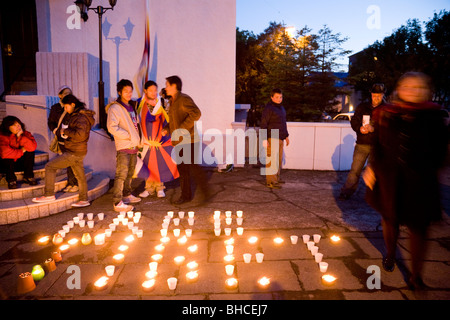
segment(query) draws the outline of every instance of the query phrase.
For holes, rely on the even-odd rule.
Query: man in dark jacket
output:
[[[60,102],[54,104],[51,108],[48,120],[48,127],[56,136],[56,132],[60,117],[61,117],[64,111],[64,107],[61,102],[64,97],[72,93],[71,88],[63,84],[58,90],[58,97],[60,98]],[[68,167],[67,170],[68,181],[66,187],[62,190],[65,192],[79,192],[78,182],[75,176],[71,167]],[[66,114],[62,122],[61,126],[67,126],[68,119],[70,114]],[[64,144],[64,139],[58,136],[58,141]]]
[[[261,123],[260,128],[267,130],[267,142],[263,143],[267,149],[267,159],[265,171],[266,179],[266,186],[273,189],[279,189],[281,188],[280,184],[285,183],[280,178],[282,163],[284,141],[286,141],[286,146],[289,146],[289,134],[287,129],[286,112],[283,106],[282,107],[283,95],[281,89],[274,89],[271,93],[271,99],[262,112]]]
[[[182,80],[177,76],[171,76],[166,79],[166,88],[167,95],[171,96],[169,112],[169,124],[163,131],[163,135],[169,133],[172,137],[172,145],[178,147],[176,162],[180,177],[181,197],[172,203],[178,205],[188,202],[192,200],[191,179],[191,174],[195,180],[198,188],[202,191],[203,197],[201,201],[203,203],[208,201],[210,197],[210,192],[208,188],[206,174],[200,166],[195,160],[199,145],[198,136],[195,131],[195,122],[199,120],[201,116],[201,112],[191,97],[181,92],[182,88]]]
[[[385,88],[384,84],[373,84],[371,91],[371,102],[364,102],[357,106],[355,113],[351,120],[352,129],[356,132],[357,138],[353,156],[352,166],[345,183],[341,190],[339,198],[341,200],[348,200],[354,193],[357,189],[359,183],[359,179],[371,152],[374,138],[374,131],[371,119],[372,113],[374,109],[382,105],[384,101]]]

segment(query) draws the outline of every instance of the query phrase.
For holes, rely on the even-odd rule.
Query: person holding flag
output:
[[[145,83],[143,96],[137,102],[137,113],[140,121],[142,132],[142,143],[143,147],[139,153],[135,172],[135,176],[145,180],[145,191],[138,195],[144,198],[156,193],[159,198],[165,197],[164,187],[164,183],[171,181],[179,177],[176,163],[172,160],[171,156],[172,148],[171,139],[169,135],[163,136],[162,131],[169,121],[169,117],[164,107],[164,100],[158,94],[158,87],[156,83],[150,80]]]

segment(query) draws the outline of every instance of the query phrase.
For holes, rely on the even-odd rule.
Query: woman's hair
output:
[[[8,116],[4,118],[0,126],[0,133],[4,135],[10,135],[11,133],[9,127],[13,125],[17,122],[18,123],[21,125],[23,131],[25,131],[25,126],[23,122],[18,118],[14,116]]]
[[[74,112],[79,110],[80,109],[84,109],[86,108],[85,103],[82,102],[72,94],[70,94],[66,96],[61,100],[62,104],[70,104],[74,103],[75,105]]]

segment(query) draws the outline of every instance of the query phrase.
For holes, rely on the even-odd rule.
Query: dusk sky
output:
[[[287,27],[292,26],[298,30],[306,26],[312,29],[312,33],[317,33],[326,23],[334,33],[340,33],[344,37],[349,37],[348,41],[344,44],[344,48],[350,50],[354,53],[362,50],[377,40],[381,40],[402,25],[406,24],[407,20],[416,18],[420,21],[428,21],[434,14],[444,9],[450,10],[450,0],[363,0],[359,1],[351,0],[317,0],[313,1],[297,0],[237,0],[237,27],[241,30],[253,31],[256,36],[264,31],[271,21],[284,23]],[[347,65],[341,68],[347,71]],[[348,59],[342,62],[347,63]]]

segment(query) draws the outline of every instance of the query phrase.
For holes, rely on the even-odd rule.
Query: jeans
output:
[[[6,175],[7,182],[17,181],[17,176],[16,178],[15,172],[24,171],[24,179],[34,178],[34,174],[33,169],[35,158],[35,152],[25,152],[23,156],[15,161],[12,159],[0,159],[0,166],[2,173]]]
[[[78,182],[71,167],[68,167],[67,170],[68,184],[66,185],[71,186],[78,186]]]
[[[113,198],[114,204],[119,203],[123,197],[126,197],[130,195],[132,191],[131,187],[132,177],[133,177],[137,161],[137,154],[130,154],[123,152],[118,151],[116,157],[116,170],[113,191]]]
[[[87,184],[83,162],[85,156],[80,156],[70,153],[66,152],[48,162],[45,167],[45,196],[51,196],[55,194],[55,186],[56,170],[71,167],[75,176],[78,181],[79,189],[79,201],[88,201],[87,193],[88,189]]]
[[[281,175],[283,153],[284,141],[279,139],[269,138],[267,148],[267,155],[266,172],[265,170],[266,178],[266,183],[269,184],[277,183],[280,179],[280,173]]]
[[[351,196],[357,189],[359,183],[359,179],[366,163],[369,157],[372,147],[371,145],[357,144],[356,143],[354,151],[352,166],[345,183],[341,190],[341,194],[343,194],[347,196]]]

